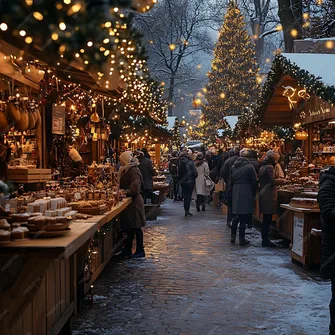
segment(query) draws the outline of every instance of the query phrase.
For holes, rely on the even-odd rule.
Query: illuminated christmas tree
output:
[[[174,125],[172,129],[172,133],[173,135],[171,141],[171,145],[174,150],[179,150],[182,143],[181,141],[180,130],[180,124],[178,118],[176,118],[175,121]]]
[[[204,107],[204,111],[205,119],[211,124],[215,125],[217,130],[220,128],[225,129],[227,124],[223,117],[230,115],[238,115],[252,103],[256,101],[258,97],[259,87],[256,80],[258,69],[255,55],[254,44],[246,29],[244,18],[239,9],[235,1],[231,0],[224,18],[224,23],[220,31],[218,41],[214,53],[214,60],[213,60],[205,95],[207,103]]]

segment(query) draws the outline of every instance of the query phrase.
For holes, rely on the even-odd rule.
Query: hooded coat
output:
[[[251,214],[254,212],[255,204],[255,195],[257,183],[257,177],[256,172],[254,168],[247,158],[243,157],[239,157],[234,164],[231,169],[230,184],[232,191],[232,208],[233,214]]]
[[[183,152],[180,156],[179,159],[179,163],[178,170],[180,183],[181,185],[189,183],[190,185],[191,183],[195,184],[195,181],[198,175],[198,174],[196,170],[194,162],[191,158],[187,152]]]
[[[210,189],[206,187],[206,183],[205,182],[209,177],[209,167],[206,161],[204,160],[196,160],[195,164],[197,173],[198,175],[196,179],[196,183],[195,188],[196,195],[200,195],[209,196],[210,194]]]
[[[259,200],[260,212],[264,214],[276,214],[278,211],[278,191],[277,187],[280,183],[278,179],[275,178],[275,162],[271,157],[267,156],[262,162],[262,165],[259,172],[260,191],[259,196]]]
[[[225,180],[226,185],[229,185],[230,181],[231,168],[235,163],[239,157],[239,153],[234,153],[234,155],[226,160],[223,165],[220,171],[220,177]]]
[[[320,186],[318,194],[318,201],[320,206],[321,224],[322,228],[321,241],[321,265],[320,272],[322,277],[328,279],[335,279],[335,167],[331,167],[320,175]]]
[[[121,228],[124,230],[136,228],[140,228],[146,225],[146,220],[143,199],[141,195],[141,191],[143,180],[141,172],[137,166],[137,164],[133,164],[124,169],[121,174],[120,179],[120,189],[124,189],[126,192],[126,196],[132,198],[132,203],[120,214]]]

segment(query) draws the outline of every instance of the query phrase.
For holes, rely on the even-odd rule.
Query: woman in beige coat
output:
[[[207,162],[206,162],[202,153],[198,153],[196,157],[195,164],[195,165],[198,175],[196,179],[195,189],[196,197],[196,201],[197,211],[201,211],[199,210],[205,211],[206,205],[207,196],[211,195],[210,194],[210,188],[206,186],[206,180],[210,178],[209,175],[209,167]]]

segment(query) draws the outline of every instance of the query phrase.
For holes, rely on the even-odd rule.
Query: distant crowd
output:
[[[205,211],[206,207],[214,188],[214,184],[223,179],[226,188],[222,194],[221,200],[228,207],[227,226],[231,228],[231,243],[235,243],[237,231],[239,225],[239,245],[246,245],[250,243],[245,238],[245,228],[252,225],[252,215],[255,209],[255,199],[259,196],[260,211],[263,215],[262,232],[262,247],[276,247],[269,239],[269,230],[273,215],[277,213],[277,201],[278,193],[277,186],[281,184],[285,175],[283,169],[283,165],[279,164],[280,155],[277,151],[269,150],[260,158],[257,151],[237,146],[226,151],[220,150],[217,155],[209,151],[205,152],[195,152],[186,149],[180,152],[174,151],[170,159],[169,168],[173,180],[174,196],[175,201],[183,199],[184,203],[185,218],[193,215],[190,211],[190,206],[192,199],[196,199],[196,205],[197,211]]]

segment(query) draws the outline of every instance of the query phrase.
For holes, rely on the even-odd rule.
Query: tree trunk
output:
[[[168,100],[167,98],[168,104],[168,116],[173,116],[173,104],[174,92],[175,80],[175,76],[173,73],[170,78],[170,83],[168,93]]]
[[[293,52],[293,43],[294,39],[300,39],[302,30],[302,0],[293,0],[291,5],[291,0],[278,0],[279,9],[278,14],[282,25],[284,37],[285,49],[286,52]],[[292,29],[297,29],[297,36],[291,36]]]

